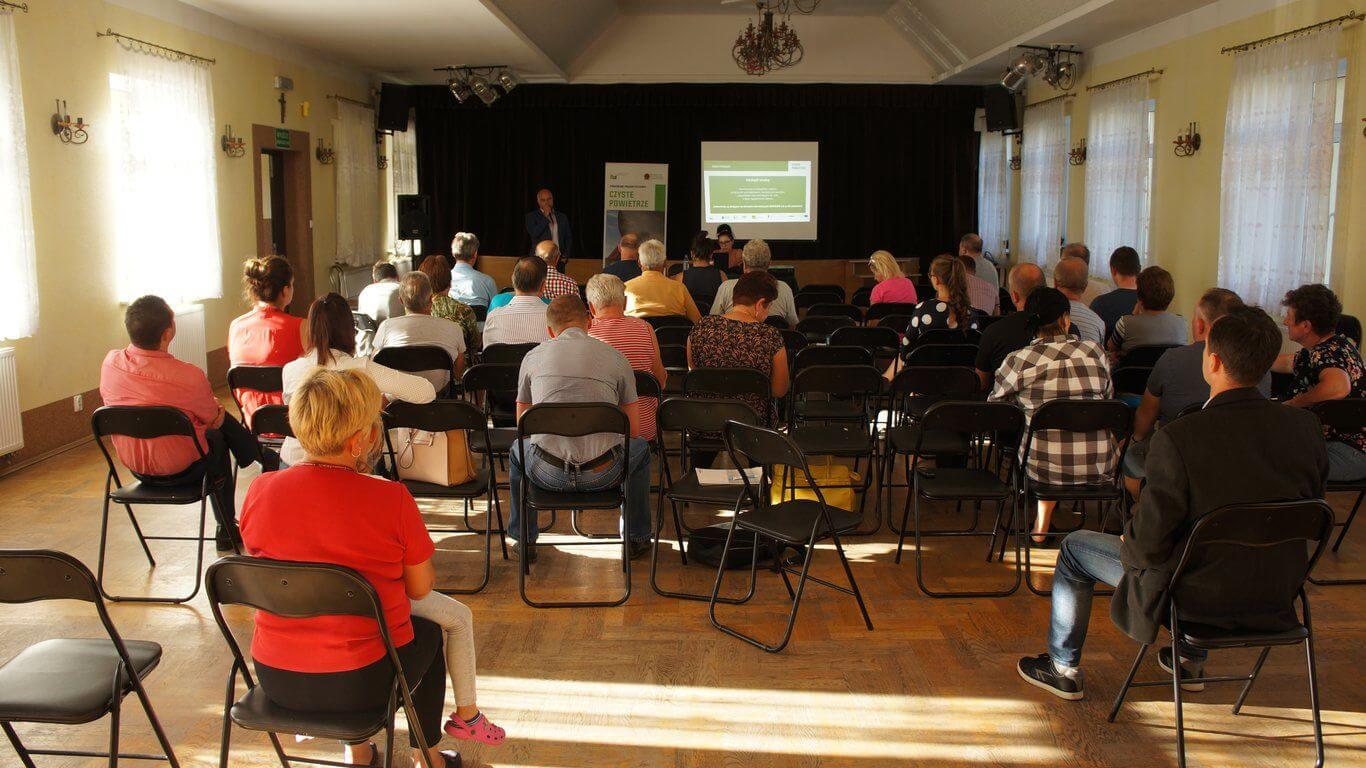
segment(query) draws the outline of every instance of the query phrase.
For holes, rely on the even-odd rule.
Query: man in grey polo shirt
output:
[[[628,415],[632,434],[638,434],[637,397],[633,370],[621,352],[587,334],[591,319],[581,299],[577,295],[557,297],[545,310],[551,338],[527,353],[521,364],[517,400],[517,418],[534,405],[545,403],[605,403],[618,405]],[[652,521],[649,498],[650,449],[646,440],[633,437],[630,441],[630,466],[625,468],[620,435],[601,433],[579,437],[533,436],[524,457],[518,443],[513,445],[510,455],[511,510],[508,525],[509,536],[520,534],[521,468],[525,463],[527,477],[538,487],[553,491],[600,491],[619,485],[624,468],[628,472],[625,516],[631,527],[630,556],[634,559],[648,552]],[[535,543],[538,534],[536,519],[529,521],[528,542]],[[535,561],[535,547],[527,550],[527,561]]]
[[[742,252],[743,272],[767,271],[771,260],[771,250],[764,240],[756,238],[747,242]],[[778,297],[769,305],[768,316],[781,316],[787,323],[789,328],[795,328],[798,320],[792,289],[783,281],[777,281]],[[733,294],[737,279],[730,279],[721,284],[717,291],[709,314],[716,315],[724,315],[733,307]]]

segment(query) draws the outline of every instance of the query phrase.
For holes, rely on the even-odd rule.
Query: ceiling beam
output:
[[[511,32],[546,66],[554,72],[560,82],[568,82],[568,72],[550,56],[529,36],[496,4],[496,0],[479,0],[480,4]]]
[[[1121,0],[1091,0],[1086,3],[1045,23],[1023,33],[975,57],[941,73],[934,79],[937,84],[951,79],[958,75],[988,63],[997,58],[1002,59],[1002,71],[1005,67],[1005,61],[1014,48],[1022,44],[1034,44],[1052,34],[1060,28]]]
[[[969,57],[927,17],[913,0],[895,0],[885,13],[884,18],[923,52],[937,67],[941,73],[964,63]]]

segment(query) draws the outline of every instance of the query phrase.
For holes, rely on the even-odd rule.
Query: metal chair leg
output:
[[[837,534],[832,533],[832,539],[852,592],[858,605],[865,623],[866,628],[870,631],[874,629],[864,601],[853,574]]]
[[[9,722],[5,721],[0,721],[0,727],[4,732],[14,748],[25,768],[38,768],[29,755],[28,751],[24,746],[18,736]]]
[[[1309,604],[1302,590],[1300,596],[1303,609],[1303,622],[1308,632],[1305,643],[1309,690],[1314,733],[1316,756],[1315,768],[1322,768],[1325,758],[1319,697],[1318,692],[1315,655],[1313,645],[1313,632]]]
[[[1146,643],[1141,645],[1140,649],[1132,665],[1124,682],[1116,696],[1111,709],[1107,717],[1107,721],[1113,723],[1133,682],[1139,668],[1150,646]]]
[[[1232,714],[1237,715],[1240,711],[1261,670],[1264,663],[1269,654],[1270,646],[1262,648],[1258,658],[1232,709]]]

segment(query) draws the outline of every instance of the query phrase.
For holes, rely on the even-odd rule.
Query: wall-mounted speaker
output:
[[[379,98],[378,115],[378,129],[384,131],[404,131],[408,130],[409,113],[414,104],[414,93],[412,87],[385,83],[381,87]]]
[[[397,195],[398,238],[408,240],[428,238],[431,224],[431,199],[429,195]]]

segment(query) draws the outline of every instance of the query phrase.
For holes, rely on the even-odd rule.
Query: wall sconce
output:
[[[386,155],[380,154],[382,155],[378,155],[377,164],[378,169],[383,170],[387,169],[389,166],[389,159]]]
[[[1018,171],[1021,167],[1022,141],[1022,132],[1017,132],[1013,134],[1014,138],[1015,150],[1014,154],[1010,157],[1008,162],[1009,168],[1013,171]]]
[[[240,137],[233,136],[230,125],[226,125],[224,134],[221,138],[221,147],[227,156],[235,158],[242,157],[246,153],[245,140]]]
[[[1201,147],[1201,139],[1196,122],[1191,122],[1186,132],[1178,135],[1173,142],[1174,146],[1174,154],[1179,157],[1189,157],[1196,153]]]
[[[325,147],[323,138],[319,138],[317,148],[315,154],[319,163],[325,165],[332,164],[335,158],[334,148],[329,147]]]
[[[1074,146],[1069,152],[1068,163],[1073,166],[1079,166],[1085,164],[1087,157],[1086,139],[1082,138],[1078,145]]]
[[[56,102],[58,111],[53,114],[51,122],[53,133],[58,136],[63,143],[76,144],[85,144],[89,139],[87,131],[89,124],[85,123],[81,117],[77,117],[74,122],[66,110],[66,101],[58,99]]]

